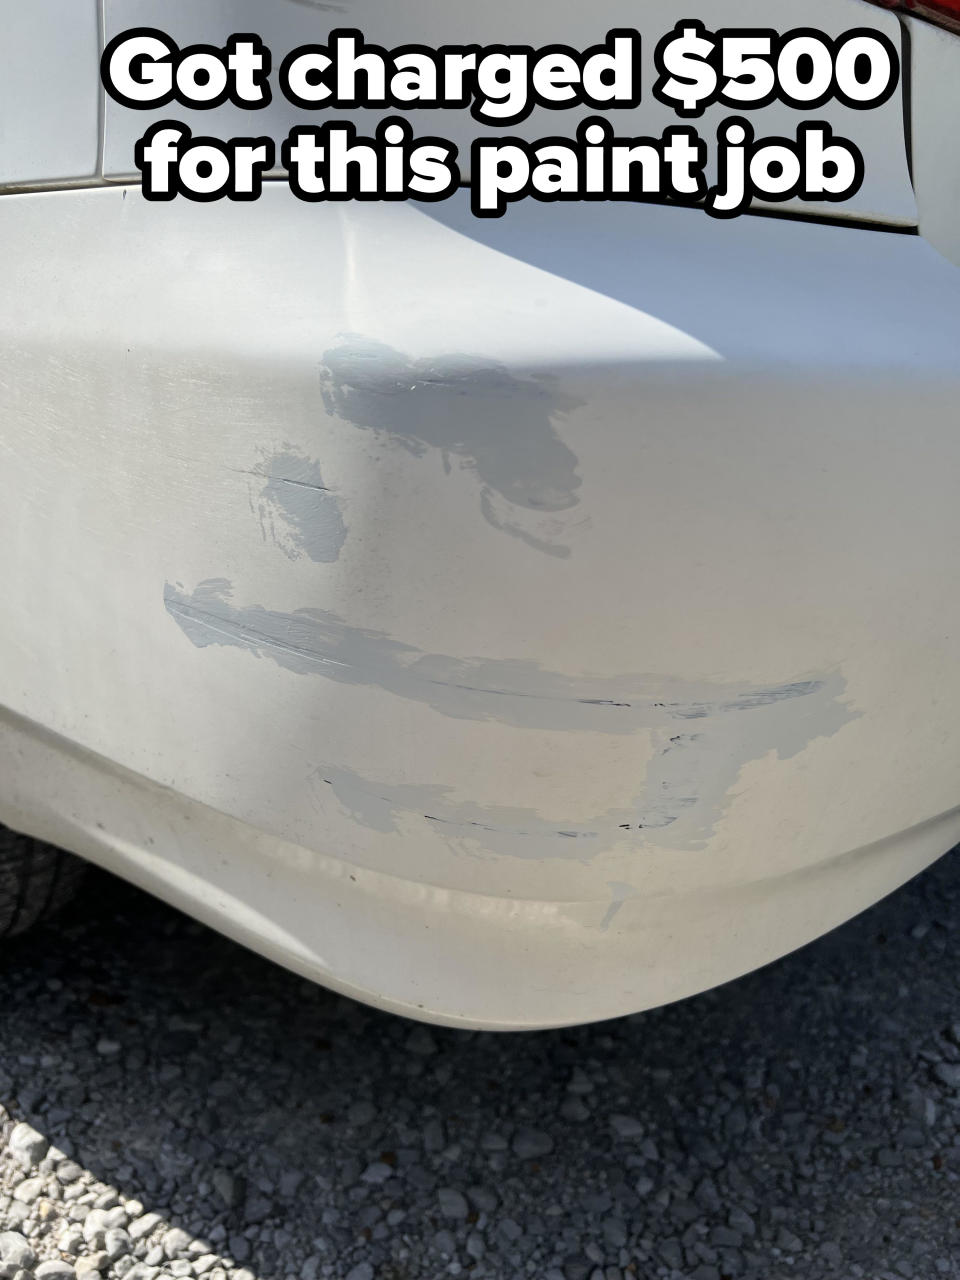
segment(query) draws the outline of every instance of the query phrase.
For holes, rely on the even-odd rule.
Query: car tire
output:
[[[54,913],[66,904],[77,890],[86,866],[80,859],[37,840],[0,827],[0,939],[20,934],[38,921]]]

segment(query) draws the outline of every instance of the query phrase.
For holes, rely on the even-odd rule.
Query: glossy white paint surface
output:
[[[957,839],[960,594],[956,588],[960,275],[920,238],[757,219],[719,224],[692,210],[518,206],[502,223],[479,228],[461,208],[305,207],[277,184],[253,207],[150,206],[123,188],[0,199],[10,285],[0,300],[1,573],[6,597],[0,644],[1,819],[81,850],[305,973],[391,1008],[475,1026],[541,1026],[615,1015],[694,991],[783,953],[889,890]]]

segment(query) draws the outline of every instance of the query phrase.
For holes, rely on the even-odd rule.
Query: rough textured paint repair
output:
[[[323,776],[357,821],[379,830],[393,830],[399,814],[448,827],[451,834],[470,838],[492,851],[539,857],[588,857],[635,832],[653,833],[656,845],[694,850],[706,844],[744,765],[774,752],[781,760],[795,755],[816,738],[831,735],[856,716],[842,701],[846,683],[838,672],[769,686],[686,681],[654,675],[568,676],[527,661],[459,658],[425,653],[374,630],[350,627],[333,613],[316,610],[281,613],[256,606],[234,607],[227,580],[207,580],[190,593],[168,584],[165,590],[165,608],[195,646],[227,645],[242,648],[296,673],[321,675],[341,683],[374,686],[457,719],[492,720],[519,728],[624,734],[649,731],[653,753],[624,807],[575,824],[519,810],[502,810],[463,803],[445,785],[386,786],[332,767]]]
[[[348,533],[337,497],[324,485],[320,464],[303,456],[289,446],[285,450],[268,458],[257,473],[266,477],[266,482],[260,492],[258,506],[261,529],[292,559],[304,554],[314,561],[330,563],[337,560]]]
[[[419,456],[438,449],[448,467],[453,457],[476,474],[481,486],[480,500],[482,515],[493,526],[550,555],[569,555],[569,548],[562,543],[563,527],[549,514],[568,510],[578,504],[578,458],[558,436],[553,420],[582,403],[550,386],[550,379],[519,378],[494,361],[454,354],[416,361],[384,344],[351,335],[323,354],[322,391],[326,411],[353,426],[374,431]],[[537,518],[522,525],[517,522],[522,510]]]

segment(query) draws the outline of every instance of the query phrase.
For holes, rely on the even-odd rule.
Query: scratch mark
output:
[[[839,672],[763,686],[679,679],[650,673],[613,676],[569,675],[523,660],[466,658],[429,654],[372,629],[351,627],[335,614],[321,610],[271,611],[257,605],[234,606],[228,581],[212,578],[190,593],[168,583],[163,594],[166,610],[195,647],[233,646],[297,674],[313,674],[342,683],[374,687],[455,719],[499,722],[519,729],[646,735],[650,754],[633,796],[618,808],[581,827],[523,812],[510,818],[449,803],[450,789],[433,785],[377,789],[357,778],[343,783],[337,795],[349,797],[358,821],[392,831],[397,813],[418,815],[420,819],[503,837],[537,836],[555,844],[561,835],[577,842],[620,839],[623,831],[655,832],[658,845],[692,850],[707,843],[745,764],[772,753],[782,760],[795,756],[815,739],[833,735],[858,714],[844,702],[845,682]],[[695,733],[681,727],[696,720]]]
[[[323,481],[320,464],[303,456],[289,445],[284,450],[265,460],[263,470],[246,473],[265,479],[259,498],[258,509],[263,537],[269,536],[290,560],[305,555],[316,562],[331,563],[337,561],[348,531],[343,519],[338,498]]]
[[[556,433],[555,420],[583,403],[551,386],[549,379],[515,377],[505,366],[479,357],[453,354],[418,361],[384,344],[355,335],[344,335],[339,345],[323,353],[321,383],[324,405],[330,414],[358,428],[370,431],[420,457],[436,449],[449,471],[451,456],[475,475],[480,485],[480,512],[492,526],[551,556],[567,556],[571,550],[561,542],[565,525],[548,514],[566,511],[578,504],[578,458]],[[498,503],[513,511],[510,518],[496,508]]]

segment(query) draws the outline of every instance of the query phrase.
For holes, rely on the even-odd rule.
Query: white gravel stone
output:
[[[164,1233],[161,1243],[165,1257],[169,1259],[174,1259],[186,1254],[190,1247],[192,1240],[191,1236],[181,1228],[174,1227]]]
[[[69,1223],[61,1232],[58,1239],[58,1246],[64,1252],[76,1255],[82,1251],[85,1243],[82,1231],[78,1224]]]
[[[93,1273],[100,1274],[105,1273],[110,1261],[106,1253],[102,1249],[79,1257],[75,1265],[75,1269],[78,1280]]]
[[[74,1267],[62,1260],[48,1260],[38,1264],[33,1272],[37,1280],[74,1280],[75,1272]]]
[[[33,1269],[37,1256],[34,1250],[22,1234],[14,1231],[1,1231],[0,1236],[0,1262],[11,1264],[28,1271]]]
[[[58,1163],[55,1170],[55,1175],[60,1183],[66,1185],[74,1183],[81,1178],[83,1171],[81,1166],[74,1161],[67,1159]]]
[[[19,1122],[14,1127],[9,1137],[7,1147],[14,1160],[22,1167],[29,1168],[40,1163],[47,1153],[50,1143],[45,1136],[25,1122]]]
[[[130,1253],[132,1248],[132,1239],[128,1232],[122,1228],[109,1228],[105,1231],[103,1247],[111,1262]]]
[[[37,1177],[26,1179],[18,1184],[14,1189],[13,1194],[14,1198],[24,1204],[32,1205],[43,1193],[45,1182],[43,1177]]]
[[[139,1216],[130,1223],[128,1229],[131,1239],[138,1241],[150,1235],[160,1224],[162,1220],[159,1214],[151,1212]]]

